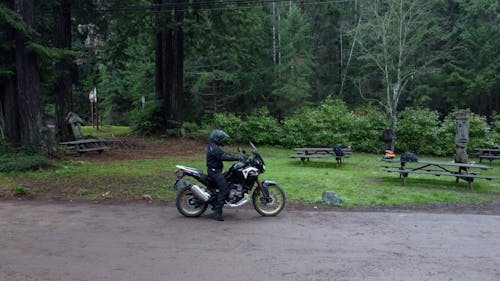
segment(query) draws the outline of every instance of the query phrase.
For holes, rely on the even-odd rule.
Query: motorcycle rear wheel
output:
[[[253,205],[256,211],[263,216],[275,216],[279,214],[284,208],[286,203],[286,198],[284,190],[278,185],[269,185],[268,188],[270,201],[266,200],[264,195],[257,187],[254,191],[252,195],[252,199]]]
[[[208,206],[208,203],[201,200],[197,198],[191,190],[189,186],[186,186],[179,190],[176,199],[176,206],[179,212],[186,217],[198,217],[202,215],[206,210]]]

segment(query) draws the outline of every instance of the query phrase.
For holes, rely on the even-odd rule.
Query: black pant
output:
[[[229,191],[227,182],[223,175],[221,171],[217,170],[208,169],[208,175],[212,181],[216,184],[219,191],[217,195],[217,197],[215,207],[215,211],[221,213],[225,202],[225,198],[227,197]]]

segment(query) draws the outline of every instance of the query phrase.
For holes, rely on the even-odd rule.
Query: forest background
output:
[[[26,0],[1,0],[0,5],[0,135],[4,148],[27,146],[50,154],[57,141],[72,139],[65,118],[68,112],[75,112],[90,123],[89,91],[96,89],[101,124],[130,126],[142,134],[171,135],[205,139],[213,128],[225,129],[236,143],[246,141],[289,147],[308,145],[315,146],[351,145],[358,151],[381,152],[381,135],[389,128],[394,136],[392,145],[396,150],[438,155],[454,153],[455,113],[458,109],[471,109],[471,148],[500,146],[500,99],[499,86],[500,54],[499,3],[495,0],[434,0],[430,1],[390,0],[265,0],[257,1],[235,0],[222,1],[126,0],[81,1],[61,0],[30,1]],[[57,133],[53,139],[51,125]]]

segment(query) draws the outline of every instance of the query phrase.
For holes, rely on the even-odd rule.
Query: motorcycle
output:
[[[266,171],[264,161],[254,144],[250,142],[253,156],[248,158],[244,150],[238,149],[239,153],[243,156],[243,160],[234,164],[223,174],[228,183],[229,191],[225,201],[225,206],[232,207],[239,207],[244,205],[250,200],[249,195],[251,193],[251,200],[256,211],[263,216],[276,216],[284,209],[286,202],[286,198],[284,190],[275,182],[266,180],[260,181],[258,176]],[[202,170],[180,165],[176,165],[177,169],[176,174],[176,181],[174,185],[178,190],[176,198],[176,207],[181,214],[187,217],[199,217],[204,213],[209,205],[214,206],[216,199],[216,195],[218,191],[215,183],[211,181],[207,174],[204,174]],[[200,185],[194,184],[185,180],[186,175],[199,181]]]

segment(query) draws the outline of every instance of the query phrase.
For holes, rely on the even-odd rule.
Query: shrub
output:
[[[470,117],[469,134],[469,148],[472,149],[478,148],[491,147],[492,143],[490,143],[490,128],[487,122],[486,117],[473,113],[472,112]]]
[[[385,111],[373,106],[369,106],[365,107],[359,108],[355,111],[354,119],[349,130],[349,139],[354,147],[355,150],[376,153],[380,153],[383,149],[383,143],[382,136],[385,129],[389,128],[389,119]]]
[[[289,148],[305,146],[309,141],[308,136],[308,125],[299,118],[297,118],[299,114],[295,114],[297,115],[293,118],[286,120],[283,125],[283,136],[281,139],[281,144],[284,146]]]
[[[336,144],[340,143],[345,144],[350,144],[349,133],[355,118],[354,114],[347,109],[344,102],[339,100],[329,99],[324,102],[317,108],[313,109],[309,108],[305,108],[298,112],[291,118],[285,121],[283,132],[283,145],[287,147],[308,145],[309,146],[325,146],[332,147]]]
[[[496,148],[500,148],[500,114],[493,114],[491,123],[490,134],[489,138],[491,143],[491,147]]]
[[[220,129],[227,133],[230,137],[229,142],[232,143],[243,143],[244,137],[241,132],[240,127],[242,122],[241,118],[231,113],[216,113],[213,118],[210,122],[205,123],[203,127],[207,129],[207,134],[205,139],[208,140],[210,132],[214,129]]]
[[[0,159],[0,172],[24,171],[40,169],[40,168],[49,167],[50,163],[46,156],[38,154],[33,155],[29,155],[22,153],[9,153],[1,156]]]
[[[312,141],[313,145],[332,147],[336,144],[350,144],[349,135],[355,118],[354,114],[350,112],[343,101],[332,99],[328,99],[319,106],[318,110],[313,111],[312,120],[317,126],[313,132],[313,137]]]
[[[254,112],[241,124],[240,129],[240,133],[242,136],[242,140],[246,141],[250,141],[254,142],[258,144],[271,144],[269,145],[281,144],[282,130],[277,120],[272,117],[271,116],[267,108],[263,108]]]
[[[14,196],[20,197],[25,196],[29,194],[29,189],[23,186],[18,186],[13,189]]]
[[[428,109],[417,109],[407,108],[399,114],[399,118],[397,134],[397,146],[398,150],[424,154],[435,154],[439,155],[443,153],[443,148],[440,140],[441,130],[441,123],[439,119],[439,115],[437,111],[432,111]]]
[[[158,133],[162,133],[164,126],[165,121],[162,115],[162,108],[160,102],[156,101],[152,101],[147,103],[143,109],[135,111],[132,116],[132,130],[138,134],[147,136]]]
[[[3,154],[9,153],[10,150],[8,145],[4,140],[0,138],[0,155],[5,155]]]

